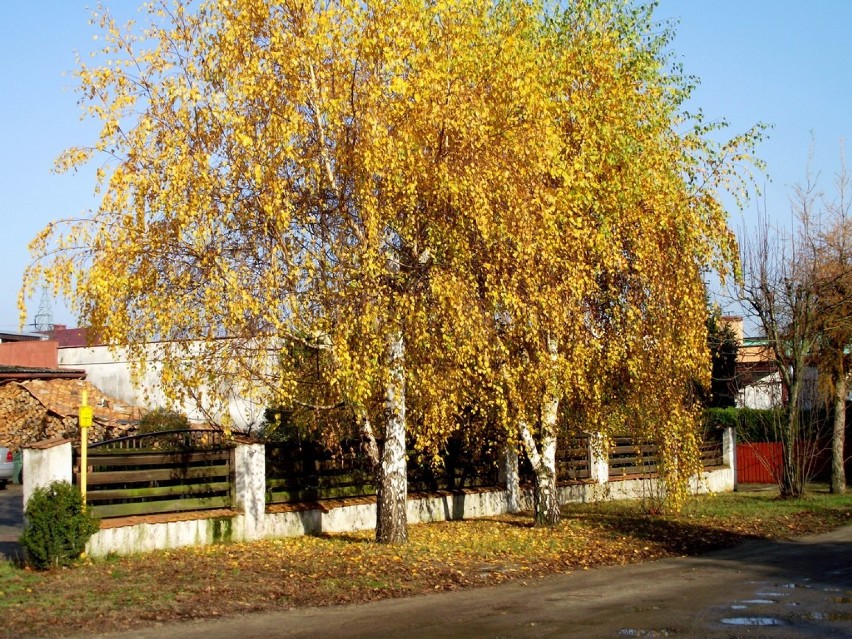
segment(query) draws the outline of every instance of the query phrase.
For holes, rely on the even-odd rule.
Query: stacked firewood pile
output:
[[[15,450],[37,442],[60,437],[79,439],[78,410],[84,390],[88,392],[88,404],[93,407],[94,414],[93,425],[89,430],[89,441],[94,442],[134,433],[144,410],[106,396],[88,381],[74,379],[50,379],[46,380],[13,381],[0,386],[0,445]]]

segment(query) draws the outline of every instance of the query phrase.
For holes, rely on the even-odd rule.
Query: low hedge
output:
[[[736,429],[738,442],[774,441],[777,439],[777,425],[783,418],[783,411],[779,409],[720,408],[706,408],[704,412],[704,427],[709,430],[722,429],[732,427]]]

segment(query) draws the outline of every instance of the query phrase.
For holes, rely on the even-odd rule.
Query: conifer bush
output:
[[[81,556],[90,537],[99,530],[99,520],[85,510],[82,496],[78,488],[65,481],[56,481],[45,487],[35,489],[27,504],[25,512],[25,526],[20,542],[26,554],[27,563],[38,569],[45,570],[53,567],[70,565]]]

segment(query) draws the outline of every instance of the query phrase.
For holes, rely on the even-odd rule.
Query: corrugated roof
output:
[[[0,342],[32,342],[40,340],[47,339],[47,335],[43,335],[42,333],[20,333],[12,331],[0,331]]]
[[[128,404],[105,394],[89,382],[81,379],[32,379],[19,383],[23,387],[50,411],[63,417],[77,415],[83,390],[88,391],[88,405],[93,406],[94,420],[102,425],[117,428],[136,423],[146,411],[142,408]]]
[[[7,380],[48,379],[64,378],[65,379],[83,379],[86,375],[86,371],[79,369],[70,369],[48,368],[5,365],[0,365],[0,383]]]
[[[44,340],[48,338],[45,335],[36,333],[26,333],[16,332],[0,331],[0,342],[9,342],[32,341]]]

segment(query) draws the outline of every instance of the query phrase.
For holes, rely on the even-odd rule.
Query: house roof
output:
[[[58,342],[58,348],[94,346],[101,343],[92,332],[89,328],[67,328],[61,325],[54,328],[50,333],[50,337]]]
[[[52,368],[32,367],[8,365],[0,365],[0,383],[14,380],[16,381],[38,379],[84,379],[86,376],[86,371],[79,369],[64,369]]]
[[[35,333],[26,333],[16,332],[0,331],[0,342],[38,341],[46,339],[46,335]]]

